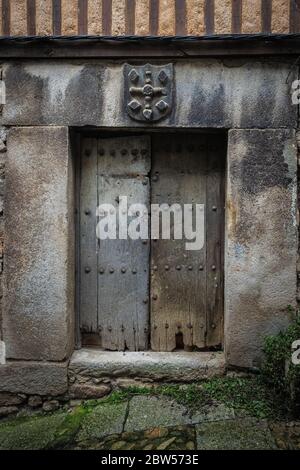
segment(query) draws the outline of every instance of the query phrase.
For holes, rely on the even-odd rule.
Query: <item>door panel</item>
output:
[[[148,349],[149,333],[149,259],[150,245],[148,241],[117,238],[113,240],[96,240],[98,246],[94,249],[93,270],[89,271],[90,284],[85,280],[82,291],[81,312],[82,324],[84,332],[98,334],[98,345],[105,349],[114,350],[128,350],[132,351]],[[97,144],[98,148],[98,157],[94,172],[86,170],[82,173],[82,196],[81,211],[94,198],[98,207],[102,204],[111,204],[119,211],[120,196],[127,197],[128,206],[135,203],[144,204],[149,210],[150,196],[150,188],[148,174],[151,162],[150,140],[146,137],[132,137],[128,138],[99,139]],[[83,249],[81,268],[82,277],[87,276],[85,265],[87,258]],[[88,216],[93,220],[89,227],[96,235],[95,211]],[[94,186],[96,173],[96,197],[94,189],[89,189],[89,178],[93,178]],[[93,301],[85,300],[91,294]],[[94,234],[89,237],[94,240]],[[86,235],[82,230],[81,236]],[[86,241],[82,238],[83,246]],[[97,274],[94,273],[95,265]],[[94,242],[88,246],[94,246]]]
[[[146,350],[148,346],[148,325],[149,317],[148,313],[149,279],[149,243],[143,244],[143,240],[128,240],[101,240],[98,255],[99,280],[98,285],[98,320],[101,331],[102,347],[111,350]],[[150,193],[149,188],[149,179],[144,176],[143,180],[123,177],[100,177],[98,181],[99,197],[99,203],[114,203],[119,196],[127,195],[129,205],[136,203],[143,203],[149,208]]]
[[[162,139],[160,135],[153,138],[153,161],[151,173],[152,189],[151,202],[155,204],[203,204],[205,208],[205,228],[204,247],[199,251],[186,251],[186,240],[153,240],[151,251],[151,348],[156,351],[172,351],[177,348],[192,349],[220,345],[221,341],[223,297],[223,274],[222,257],[223,241],[221,229],[224,212],[224,203],[221,199],[222,191],[222,154],[209,150],[213,139],[194,135],[169,135]]]
[[[82,333],[90,333],[98,331],[97,305],[97,255],[98,246],[96,236],[96,213],[98,196],[97,195],[97,139],[84,139],[82,144],[81,161],[80,211],[80,231],[79,235],[80,245],[80,264],[79,269],[80,291],[80,328]]]
[[[208,142],[207,177],[207,221],[206,225],[207,239],[206,252],[207,250],[207,279],[206,283],[207,295],[207,329],[206,346],[209,347],[221,345],[223,341],[223,302],[224,280],[224,236],[225,198],[224,175],[225,170],[224,165],[224,158],[220,158],[224,153],[224,145],[219,141],[212,141],[212,139]]]

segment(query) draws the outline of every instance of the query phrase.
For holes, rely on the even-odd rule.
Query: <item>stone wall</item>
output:
[[[69,129],[91,127],[145,129],[145,124],[130,120],[124,105],[124,84],[123,65],[120,61],[44,60],[18,60],[2,64],[7,93],[7,103],[2,109],[0,134],[0,162],[3,167],[7,144],[5,226],[5,275],[6,281],[3,332],[7,353],[7,364],[0,367],[0,392],[15,394],[38,395],[47,401],[49,397],[64,396],[68,389],[68,362],[74,348],[74,204],[73,195],[74,184]],[[296,304],[297,219],[296,142],[295,130],[298,126],[298,107],[292,105],[290,97],[291,82],[299,75],[293,58],[280,58],[206,59],[182,60],[175,63],[174,101],[171,114],[157,124],[149,123],[149,128],[171,129],[175,128],[229,130],[227,189],[227,236],[225,274],[226,283],[225,330],[227,365],[252,368],[260,365],[263,335],[277,332],[289,322],[286,306]],[[0,238],[3,233],[0,216]]]
[[[0,26],[0,35],[39,35],[43,36],[56,35],[76,35],[80,34],[99,35],[157,35],[161,36],[172,35],[194,35],[240,33],[251,34],[263,32],[268,33],[291,33],[300,31],[300,2],[296,0],[164,0],[35,0],[31,1],[23,0],[3,0],[0,4],[2,19]]]
[[[297,78],[297,69],[294,65],[294,60],[287,57],[282,59],[272,58],[215,59],[209,58],[200,60],[182,59],[175,63],[174,103],[167,118],[156,123],[154,127],[165,128],[179,127],[228,129],[239,128],[297,128],[297,106],[293,106],[290,94],[292,81]],[[3,78],[6,84],[7,104],[3,107],[2,124],[9,126],[68,126],[73,127],[92,126],[109,128],[144,127],[144,123],[133,121],[128,115],[124,101],[124,86],[123,63],[106,61],[52,60],[32,60],[22,61],[18,60],[3,64]],[[152,60],[153,65],[159,65],[162,61]]]
[[[8,154],[6,170],[5,219],[5,272],[3,330],[4,340],[6,344],[6,357],[22,360],[61,362],[68,359],[74,348],[74,271],[74,218],[72,163],[69,147],[69,133],[67,127],[20,127],[10,129],[7,138]]]
[[[296,269],[297,247],[297,211],[296,202],[297,180],[297,155],[295,129],[271,129],[265,130],[249,129],[237,130],[229,130],[228,162],[227,225],[227,247],[226,251],[227,269],[225,288],[225,341],[228,364],[257,368],[261,367],[262,352],[265,337],[286,329],[290,320],[288,306],[296,307]]]
[[[22,408],[36,409],[42,407],[44,411],[52,411],[67,403],[71,404],[75,401],[96,398],[101,398],[114,390],[120,390],[130,387],[154,388],[164,383],[188,383],[225,375],[226,371],[223,353],[196,353],[191,356],[189,353],[130,353],[124,354],[123,352],[111,354],[111,352],[87,350],[83,349],[74,353],[68,368],[66,364],[12,362],[0,367],[0,418],[17,412]]]
[[[2,309],[3,287],[2,277],[3,271],[4,242],[4,219],[3,215],[4,207],[5,180],[5,174],[6,152],[6,130],[4,127],[0,127],[0,365],[4,360],[4,345],[1,343],[2,339]]]
[[[277,331],[288,323],[289,317],[285,311],[287,306],[296,302],[297,227],[296,216],[296,150],[297,106],[293,106],[290,97],[290,84],[297,76],[297,68],[291,68],[293,59],[211,59],[183,60],[175,64],[175,96],[172,111],[165,119],[154,125],[159,128],[229,129],[228,168],[228,209],[225,278],[225,332],[227,357],[230,364],[253,368],[259,365],[263,336]],[[9,131],[7,186],[7,213],[6,234],[8,243],[6,256],[7,278],[11,284],[7,291],[4,324],[7,358],[14,360],[44,360],[61,361],[69,357],[71,347],[67,340],[72,322],[72,306],[68,305],[66,265],[73,257],[66,251],[69,246],[67,223],[72,212],[71,206],[64,197],[68,183],[68,156],[67,129],[72,127],[141,128],[145,124],[130,120],[124,105],[123,63],[69,60],[65,62],[43,61],[17,61],[2,65],[8,100],[2,112],[2,124],[13,128]],[[62,216],[64,231],[57,232],[55,224],[51,224],[51,241],[54,251],[49,256],[49,243],[40,231],[48,228],[48,214],[53,218]],[[46,196],[46,200],[58,204],[53,214],[50,204],[43,213],[41,204]],[[16,206],[22,213],[22,217],[14,211]],[[21,229],[22,235],[15,231],[14,227]],[[24,297],[32,300],[24,305]],[[47,176],[52,173],[51,186]],[[42,177],[44,187],[38,183]],[[11,286],[22,286],[15,290]]]

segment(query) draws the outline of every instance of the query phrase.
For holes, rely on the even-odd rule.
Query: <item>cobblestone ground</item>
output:
[[[178,426],[173,428],[155,428],[141,432],[125,432],[119,435],[111,435],[99,441],[92,441],[84,443],[74,448],[78,449],[84,449],[88,448],[106,450],[190,450],[194,450],[197,448],[196,443],[196,434],[194,426]]]
[[[224,404],[216,403],[191,411],[170,398],[150,396],[135,396],[120,402],[115,403],[107,402],[86,404],[50,414],[23,415],[13,419],[5,419],[0,422],[0,449],[77,449],[126,450],[178,450],[231,449],[300,449],[300,422],[285,422],[254,418],[227,408]]]

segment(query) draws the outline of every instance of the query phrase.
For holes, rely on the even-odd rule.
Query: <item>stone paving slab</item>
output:
[[[197,440],[197,450],[271,450],[277,448],[273,437],[266,421],[259,421],[255,419],[247,418],[247,419],[219,421],[218,422],[204,423],[196,426]]]
[[[122,403],[110,404],[105,404],[97,406],[84,420],[81,429],[78,434],[76,440],[78,442],[86,441],[100,438],[108,435],[117,434],[122,434],[125,422],[128,403],[127,401]]]
[[[129,406],[129,412],[125,426],[125,431],[134,431],[150,429],[152,428],[174,426],[187,424],[191,424],[191,420],[185,407],[180,405],[173,401],[166,398],[159,398],[151,396],[136,396],[131,399]]]
[[[276,422],[237,415],[234,411],[222,404],[213,403],[209,406],[200,407],[194,414],[184,406],[165,396],[136,395],[131,398],[117,401],[87,402],[65,412],[59,411],[46,415],[21,416],[0,421],[0,450],[9,449],[92,449],[115,450],[235,450],[278,449],[300,450],[300,422]]]
[[[227,407],[223,404],[218,404],[210,406],[204,406],[202,409],[198,410],[192,414],[191,421],[194,424],[198,424],[206,422],[212,422],[233,419],[235,418],[235,413],[233,409]]]
[[[179,426],[172,428],[156,428],[142,432],[125,432],[119,435],[115,435],[109,436],[101,440],[86,441],[84,449],[111,450],[117,450],[121,451],[128,450],[143,450],[147,451],[156,450],[196,450],[195,430],[193,426]],[[73,447],[73,449],[82,449],[80,442],[77,447]]]

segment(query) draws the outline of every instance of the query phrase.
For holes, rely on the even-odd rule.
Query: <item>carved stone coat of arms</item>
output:
[[[173,103],[173,64],[169,64],[161,66],[156,66],[149,64],[141,66],[133,66],[126,63],[124,67],[125,91],[125,103],[129,116],[136,121],[152,122],[156,122],[166,117],[171,111]]]

